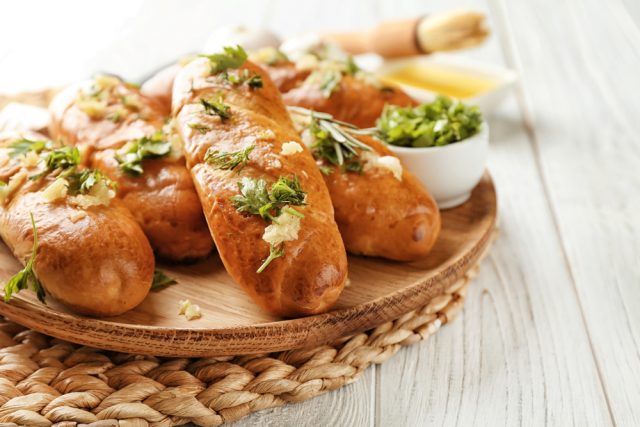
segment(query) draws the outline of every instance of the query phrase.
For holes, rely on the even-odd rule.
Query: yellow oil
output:
[[[460,99],[472,98],[494,88],[497,83],[493,78],[486,77],[445,66],[436,64],[409,64],[381,77],[383,81],[391,83],[408,85],[427,90],[440,94],[446,95]]]

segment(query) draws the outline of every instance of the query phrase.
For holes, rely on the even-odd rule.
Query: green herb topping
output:
[[[260,267],[256,271],[258,274],[263,272],[270,264],[274,260],[285,255],[284,245],[277,245],[270,244],[270,251],[269,255],[263,262]]]
[[[218,53],[207,55],[201,55],[199,56],[208,58],[211,64],[211,73],[213,74],[228,70],[229,69],[234,69],[238,68],[244,64],[248,56],[245,50],[241,46],[237,45],[236,48],[227,46],[223,48],[224,53]]]
[[[219,169],[228,170],[233,170],[237,168],[238,173],[248,162],[250,153],[254,150],[255,146],[254,144],[244,149],[234,152],[220,152],[211,148],[208,149],[205,155],[205,161],[210,164],[216,165]]]
[[[256,53],[252,53],[251,58],[257,62],[266,64],[267,65],[277,65],[287,63],[291,62],[290,61],[286,54],[280,50],[274,47],[267,47],[259,49]]]
[[[477,106],[467,106],[462,103],[440,95],[434,102],[425,104],[415,107],[386,106],[381,116],[376,123],[377,133],[381,139],[390,144],[399,146],[420,147],[442,146],[460,141],[472,136],[478,132],[482,123],[482,116]]]
[[[201,104],[204,108],[205,113],[209,115],[215,116],[219,116],[223,121],[228,119],[231,117],[230,108],[228,105],[224,104],[222,96],[221,96],[216,100],[212,100],[200,99]]]
[[[197,131],[201,134],[205,134],[213,129],[209,126],[199,123],[189,123],[188,126],[192,129],[196,130]]]
[[[51,151],[46,155],[45,160],[46,169],[39,173],[28,178],[33,181],[35,181],[52,172],[58,170],[62,171],[60,175],[65,177],[75,172],[76,167],[80,164],[80,154],[77,147],[66,146],[64,147],[55,149]]]
[[[289,178],[281,176],[276,182],[272,184],[269,190],[265,180],[245,177],[238,184],[240,194],[231,198],[238,212],[261,216],[265,220],[277,223],[278,217],[284,212],[299,218],[304,218],[303,214],[289,207],[306,205],[306,193],[302,190],[297,177]],[[261,273],[273,260],[284,255],[284,248],[282,244],[276,245],[270,243],[270,253],[256,272]]]
[[[268,191],[266,181],[261,179],[243,178],[238,184],[240,194],[232,197],[231,200],[234,204],[238,212],[246,213],[260,216],[266,220],[272,220],[280,214],[283,207],[287,205],[294,206],[298,206],[305,205],[306,192],[303,191],[299,183],[298,178],[294,176],[293,178],[281,177],[272,186]]]
[[[50,142],[45,140],[32,140],[23,138],[9,144],[8,146],[10,150],[9,155],[12,159],[20,156],[25,155],[30,152],[36,152],[34,153],[39,154],[44,150],[50,147]]]
[[[24,268],[8,280],[4,287],[4,301],[9,302],[13,294],[18,292],[23,289],[31,288],[36,294],[39,300],[44,303],[46,294],[34,271],[36,257],[38,250],[38,233],[32,213],[30,215],[33,233],[33,243],[31,255]]]
[[[145,136],[139,139],[131,141],[125,148],[124,152],[120,153],[115,157],[121,170],[130,175],[135,176],[141,176],[144,172],[142,162],[148,159],[155,159],[165,157],[170,154],[172,147],[171,142],[166,139],[163,131],[157,131],[151,136]]]
[[[156,269],[154,270],[153,281],[151,286],[151,290],[159,290],[164,288],[170,285],[178,283],[175,279],[171,278],[161,271]]]
[[[345,63],[345,68],[346,66],[345,72],[347,75],[352,76],[357,75],[355,74],[362,70],[361,69],[354,61],[352,56],[348,56],[348,57]]]
[[[87,169],[87,170],[73,172],[64,176],[68,183],[68,193],[72,195],[84,194],[88,194],[95,185],[100,181],[104,181],[107,187],[114,188],[116,184],[98,170]]]
[[[252,89],[259,88],[263,88],[263,83],[262,76],[258,74],[252,74],[247,68],[236,74],[230,74],[225,71],[225,72],[219,75],[219,80],[227,81],[234,85],[241,85],[245,83]]]
[[[371,151],[370,147],[356,139],[353,135],[364,134],[358,128],[350,124],[335,119],[327,113],[316,112],[298,107],[289,107],[290,112],[304,117],[310,121],[308,130],[312,138],[310,148],[314,157],[334,166],[340,167],[343,172],[361,172],[364,165],[360,158],[360,151]],[[327,166],[320,171],[326,174],[331,174],[331,166]]]

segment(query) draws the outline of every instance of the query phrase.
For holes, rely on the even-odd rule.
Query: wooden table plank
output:
[[[517,105],[512,101],[491,121],[492,139],[490,167],[498,188],[501,214],[501,231],[488,259],[482,266],[480,276],[470,288],[462,319],[455,321],[426,344],[409,349],[382,366],[379,386],[384,392],[380,402],[380,425],[392,425],[397,420],[402,420],[401,425],[572,425],[607,425],[611,422],[568,269],[564,262],[561,244],[553,231],[553,220],[542,186],[532,150],[519,119]]]
[[[555,226],[559,233],[576,292],[581,305],[599,370],[614,420],[618,425],[640,425],[640,266],[640,148],[638,144],[640,104],[638,77],[640,73],[640,28],[622,2],[575,1],[557,2],[551,0],[542,2],[505,3],[511,27],[528,29],[513,32],[526,94],[522,99],[531,141],[542,172],[544,187],[552,202]]]

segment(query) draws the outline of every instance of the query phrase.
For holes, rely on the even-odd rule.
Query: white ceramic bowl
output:
[[[462,204],[468,200],[474,187],[478,184],[484,172],[488,150],[489,136],[489,125],[484,121],[478,133],[462,141],[443,146],[417,148],[388,145],[408,170],[414,174],[429,190],[441,209],[453,208]]]

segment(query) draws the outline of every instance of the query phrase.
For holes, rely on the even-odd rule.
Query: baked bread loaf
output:
[[[323,175],[329,191],[335,211],[335,217],[348,253],[380,257],[401,261],[410,261],[424,258],[434,245],[441,227],[441,219],[437,204],[424,186],[408,171],[404,168],[401,162],[382,142],[371,136],[363,135],[359,129],[337,121],[328,114],[291,107],[291,112]]]
[[[98,76],[93,80],[69,87],[55,97],[50,106],[51,119],[50,130],[52,137],[79,147],[86,165],[101,170],[118,184],[118,195],[140,224],[159,258],[171,261],[188,261],[206,257],[214,247],[207,228],[202,209],[179,146],[170,126],[165,126],[166,117],[159,103],[141,94],[137,88],[111,76]]]
[[[334,213],[327,188],[310,152],[301,142],[278,91],[264,70],[246,60],[246,53],[239,48],[225,48],[224,53],[198,58],[187,65],[178,73],[173,86],[173,108],[177,129],[183,140],[185,156],[220,256],[229,273],[264,310],[283,316],[297,316],[324,312],[334,304],[343,289],[347,275],[347,261],[344,246],[334,219]]]
[[[371,74],[359,69],[353,61],[322,58],[319,53],[302,55],[296,62],[289,61],[286,57],[273,52],[273,48],[266,48],[266,51],[258,52],[253,56],[264,61],[259,63],[269,74],[282,94],[285,105],[302,107],[331,114],[335,119],[350,123],[362,128],[373,127],[381,114],[386,104],[404,106],[418,105],[415,101],[399,88],[381,82]]]
[[[28,266],[5,285],[5,301],[14,293],[32,284],[42,300],[45,294],[56,299],[77,313],[94,316],[107,316],[118,315],[135,307],[144,299],[151,287],[154,271],[154,260],[151,248],[140,227],[121,201],[116,198],[110,180],[95,171],[78,169],[79,153],[70,147],[56,148],[52,142],[37,134],[1,134],[0,142],[0,235],[17,259]]]

